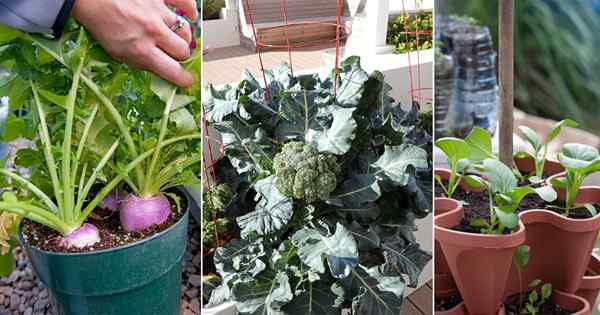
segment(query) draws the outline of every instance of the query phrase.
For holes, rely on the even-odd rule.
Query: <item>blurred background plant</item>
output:
[[[417,14],[403,15],[405,14],[400,15],[391,21],[388,26],[387,43],[396,47],[396,52],[401,53],[412,51],[429,49],[433,47],[432,33],[433,29],[433,23],[432,12],[422,12]],[[418,31],[423,33],[417,34],[411,34]]]
[[[220,10],[225,7],[225,0],[202,0],[202,10],[203,20],[205,20],[218,19]]]
[[[515,10],[515,106],[528,113],[556,120],[564,119],[565,113],[580,123],[580,127],[594,133],[600,133],[600,126],[597,122],[600,114],[600,59],[597,52],[600,47],[600,37],[597,32],[600,28],[600,0],[572,0],[568,1],[552,0],[517,0]],[[482,24],[491,27],[495,45],[497,45],[497,1],[481,0],[436,0],[436,12],[469,16],[474,18]]]

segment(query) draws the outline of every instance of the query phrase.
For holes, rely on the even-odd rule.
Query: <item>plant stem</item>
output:
[[[62,149],[62,180],[64,184],[63,190],[64,196],[64,202],[65,220],[68,222],[72,222],[74,218],[75,189],[71,171],[71,156],[72,136],[72,132],[74,121],[74,117],[75,107],[80,77],[85,57],[81,57],[76,70],[74,73],[72,85],[68,95],[66,104],[67,108],[65,131]]]
[[[63,235],[70,233],[73,229],[54,214],[46,210],[27,203],[16,201],[18,202],[0,202],[0,208],[4,211],[24,217],[49,227]]]
[[[30,84],[34,97],[34,101],[36,105],[40,123],[39,131],[41,140],[44,146],[44,153],[53,188],[58,209],[59,217],[64,218],[64,204],[62,191],[62,187],[58,178],[57,169],[57,165],[53,157],[51,139],[49,135],[48,127],[46,121],[44,112],[41,104],[36,86],[30,80]]]
[[[5,169],[0,169],[0,174],[10,177],[18,182],[22,184],[39,198],[43,201],[46,206],[55,213],[59,212],[58,208],[50,198],[42,191],[38,188],[32,183],[19,175],[9,171]]]
[[[174,99],[176,95],[177,89],[174,89],[167,101],[164,109],[163,116],[161,119],[161,123],[159,135],[158,139],[157,144],[154,151],[149,168],[147,171],[147,179],[143,186],[142,195],[144,197],[149,197],[153,196],[157,192],[152,190],[152,179],[154,179],[154,171],[157,165],[161,148],[161,144],[164,139],[166,135],[170,114]]]

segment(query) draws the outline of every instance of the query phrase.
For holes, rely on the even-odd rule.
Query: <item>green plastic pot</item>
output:
[[[23,245],[37,275],[48,288],[54,305],[58,314],[95,315],[158,315],[180,315],[182,260],[187,246],[188,209],[185,209],[185,214],[178,222],[167,229],[151,237],[122,247],[85,253],[61,253],[44,251],[29,245],[19,232],[20,241]]]

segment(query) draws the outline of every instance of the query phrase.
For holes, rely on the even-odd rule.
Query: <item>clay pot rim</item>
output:
[[[591,307],[589,303],[586,299],[580,297],[573,294],[570,294],[559,290],[553,289],[552,292],[551,300],[556,297],[556,295],[560,296],[562,298],[567,298],[571,299],[576,300],[581,303],[583,303],[583,307],[579,310],[573,313],[570,314],[573,315],[586,315],[591,314]],[[498,310],[498,315],[505,315],[503,303],[503,304],[499,311]],[[562,307],[563,306],[558,303],[557,304]]]
[[[454,212],[461,209],[462,208],[462,204],[457,200],[452,198],[444,197],[434,197],[434,217],[437,216],[447,213]],[[436,207],[437,209],[436,202],[447,202],[455,204],[454,208],[443,213],[437,214],[435,213]]]
[[[519,219],[519,227],[514,233],[503,235],[493,235],[469,233],[452,230],[446,227],[440,226],[438,222],[448,216],[457,215],[464,216],[464,209],[462,208],[455,211],[442,214],[434,218],[434,222],[435,238],[439,241],[443,240],[445,243],[457,245],[462,247],[483,248],[493,249],[512,248],[521,245],[525,240],[525,226]]]
[[[453,308],[449,310],[443,311],[435,311],[435,315],[467,315],[466,307],[463,300],[463,302],[460,303]]]
[[[594,290],[596,290],[600,288],[600,259],[597,255],[593,254],[591,256],[590,264],[594,263],[595,264],[596,264],[598,268],[593,270],[596,271],[597,275],[593,276],[583,276],[579,289]],[[589,265],[586,270],[592,269]]]
[[[553,211],[545,209],[531,209],[519,213],[520,220],[525,224],[536,223],[545,223],[550,224],[562,230],[572,232],[580,232],[580,233],[593,231],[598,229],[600,225],[600,214],[590,218],[584,219],[576,219],[565,217],[565,216]]]

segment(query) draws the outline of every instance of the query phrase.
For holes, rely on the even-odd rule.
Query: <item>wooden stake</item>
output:
[[[499,59],[498,57],[500,103],[499,118],[499,156],[501,161],[509,167],[512,167],[513,161],[513,126],[514,90],[514,12],[514,0],[498,0],[499,4]]]

